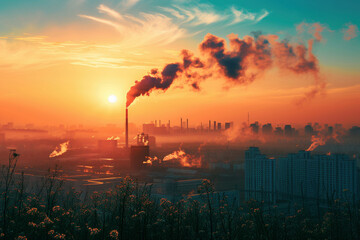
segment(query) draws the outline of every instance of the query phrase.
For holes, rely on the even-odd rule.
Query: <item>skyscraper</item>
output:
[[[245,200],[254,199],[260,201],[270,202],[275,203],[276,199],[275,192],[276,192],[275,181],[275,172],[276,160],[267,158],[265,155],[261,154],[260,150],[256,147],[250,147],[245,153]]]

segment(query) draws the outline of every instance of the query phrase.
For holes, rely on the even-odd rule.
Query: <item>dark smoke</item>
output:
[[[178,63],[175,63],[166,65],[159,76],[157,69],[152,69],[150,74],[144,76],[142,80],[135,82],[135,85],[131,87],[127,94],[127,101],[126,105],[127,107],[134,101],[136,97],[145,95],[149,95],[154,89],[158,89],[166,91],[170,87],[174,80],[177,76],[178,72],[182,71]]]
[[[307,46],[302,43],[292,43],[288,40],[278,41],[278,36],[274,35],[263,35],[260,31],[252,32],[253,36],[245,36],[242,40],[235,34],[229,34],[229,46],[227,49],[225,40],[216,36],[211,34],[207,34],[199,47],[204,59],[196,58],[189,50],[182,50],[181,54],[182,58],[182,63],[177,63],[167,64],[159,75],[158,69],[154,69],[140,81],[136,81],[127,94],[127,107],[139,96],[148,95],[154,90],[161,90],[166,91],[173,83],[177,79],[181,80],[183,85],[188,85],[195,90],[200,90],[199,82],[214,75],[220,78],[224,78],[230,82],[240,84],[248,84],[257,79],[260,75],[273,66],[283,71],[298,74],[310,73],[314,75],[315,82],[311,90],[298,102],[314,97],[325,88],[325,84],[319,77],[319,67],[317,57],[312,53],[312,49],[314,38],[309,40]]]
[[[204,40],[200,45],[200,49],[205,55],[209,56],[210,60],[214,64],[218,66],[225,77],[231,81],[244,84],[252,82],[260,72],[265,70],[270,67],[272,63],[270,47],[268,40],[263,37],[259,32],[254,33],[255,38],[249,36],[242,39],[240,39],[234,34],[229,35],[230,45],[230,50],[226,50],[225,40],[216,36],[209,34],[206,35]]]
[[[181,73],[185,73],[185,77],[189,80],[187,82],[193,89],[198,90],[200,89],[199,85],[196,79],[200,79],[197,73],[190,73],[191,69],[203,68],[204,64],[200,60],[199,58],[195,58],[192,53],[187,50],[183,50],[181,54],[183,58],[183,63],[177,63],[167,64],[163,69],[159,76],[158,69],[152,69],[148,75],[145,75],[141,81],[136,81],[134,85],[130,89],[127,94],[127,101],[126,106],[129,107],[132,102],[139,96],[148,95],[154,90],[162,90],[166,91],[170,87],[174,81]]]

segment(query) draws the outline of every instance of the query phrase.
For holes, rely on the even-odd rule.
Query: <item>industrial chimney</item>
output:
[[[126,106],[126,114],[125,129],[125,145],[127,149],[128,147],[128,109]]]

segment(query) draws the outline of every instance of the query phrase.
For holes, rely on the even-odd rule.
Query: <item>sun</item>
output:
[[[115,103],[117,101],[117,97],[115,95],[111,95],[108,97],[108,101],[111,103]]]

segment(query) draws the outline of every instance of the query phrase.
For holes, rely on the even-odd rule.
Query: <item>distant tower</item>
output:
[[[182,132],[182,127],[183,123],[182,118],[180,119],[181,121],[181,125],[180,126]]]
[[[187,121],[186,126],[188,131],[188,119],[185,121]]]
[[[209,120],[209,132],[211,129],[211,120]]]

